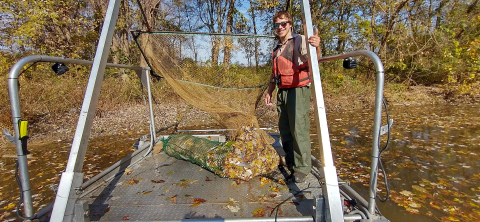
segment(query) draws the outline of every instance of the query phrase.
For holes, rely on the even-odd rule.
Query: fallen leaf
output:
[[[121,218],[123,219],[121,220],[129,220],[129,216],[125,216]]]
[[[274,198],[278,195],[276,194],[270,194],[269,196],[270,198]]]
[[[163,183],[166,181],[162,180],[151,180],[151,182],[156,183]]]
[[[271,179],[269,179],[265,177],[261,177],[260,182],[261,180],[261,182],[260,186],[263,187],[267,184],[271,182]]]
[[[131,185],[133,185],[139,183],[139,180],[133,179],[134,180],[130,180],[129,183]]]
[[[277,192],[281,191],[279,190],[281,189],[275,186],[271,185],[269,188],[269,191]]]
[[[425,193],[429,192],[424,188],[417,185],[412,185],[412,188],[418,191]]]
[[[413,193],[409,191],[404,190],[399,193],[401,194],[408,197],[413,196]]]
[[[295,196],[300,203],[303,199],[305,197],[303,196],[305,195],[297,195]]]
[[[172,184],[178,186],[183,187],[188,187],[189,186],[187,182],[185,180],[184,182],[178,183],[177,183]]]
[[[441,220],[444,221],[460,221],[460,220],[452,216],[448,216],[450,217],[442,217]]]
[[[194,202],[193,206],[192,204],[191,207],[195,207],[202,203],[206,202],[206,200],[199,198],[194,198],[193,202]]]
[[[165,200],[170,200],[174,203],[177,204],[177,199],[176,199],[178,195],[174,195],[176,196],[169,197]]]
[[[15,208],[16,204],[10,204],[2,209],[6,210],[10,210],[14,208]]]
[[[258,208],[254,211],[253,212],[253,217],[263,217],[267,214],[266,213],[263,208]]]
[[[109,212],[110,208],[110,206],[108,206],[105,210],[104,212],[106,213]]]
[[[272,213],[272,212],[276,209],[269,206],[267,206],[265,210],[266,210],[266,214],[267,212],[270,216]]]
[[[208,177],[207,176],[205,181],[210,181],[212,180]]]
[[[415,214],[419,214],[419,210],[418,210],[414,208],[406,207],[405,209],[410,213]]]
[[[414,202],[412,202],[408,204],[410,207],[415,208],[420,208],[421,206],[422,205]]]
[[[239,202],[234,200],[236,199],[232,198],[228,198],[231,200],[227,203],[230,205],[234,205],[232,204]]]
[[[239,206],[227,205],[227,207],[230,211],[234,213],[239,211],[240,209],[240,207]]]
[[[259,202],[264,202],[269,200],[264,196],[266,195],[262,195],[257,197],[259,198],[258,201]]]

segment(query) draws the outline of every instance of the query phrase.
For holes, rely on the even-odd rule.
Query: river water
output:
[[[383,215],[393,222],[407,221],[411,222],[422,221],[471,221],[480,219],[480,172],[478,155],[480,151],[480,129],[478,111],[480,106],[462,105],[464,106],[389,106],[389,113],[394,122],[388,147],[382,156],[382,160],[388,180],[389,198],[385,203],[377,201],[379,208]],[[350,182],[352,187],[367,199],[372,143],[373,109],[327,114],[332,149],[338,174],[342,179]],[[31,182],[35,211],[54,201],[54,191],[59,181],[59,175],[65,168],[71,143],[63,141],[29,147],[35,158],[29,160]],[[134,151],[132,145],[139,135],[124,135],[119,137],[108,137],[91,140],[86,156],[84,170],[85,178],[90,178],[111,164]],[[19,192],[14,178],[15,166],[15,158],[0,158],[0,221],[16,221],[15,205],[18,201]],[[382,170],[380,172],[378,191],[379,197],[384,199],[387,195]],[[313,154],[319,157],[319,153],[315,129],[312,125]],[[383,149],[388,138],[384,134],[381,138],[381,149]]]
[[[465,106],[391,106],[389,110],[390,117],[394,122],[388,147],[382,156],[382,161],[387,174],[390,197],[386,203],[376,201],[382,213],[392,221],[472,221],[480,219],[480,170],[479,166],[480,143],[479,106]],[[368,189],[372,144],[373,110],[358,111],[327,115],[333,150],[338,174],[343,179],[351,182],[353,187],[365,197],[368,197]],[[384,199],[387,195],[382,176],[379,182],[379,196]],[[388,136],[384,135],[381,139],[381,149],[384,148]]]

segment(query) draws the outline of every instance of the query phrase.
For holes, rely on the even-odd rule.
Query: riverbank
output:
[[[143,103],[116,107],[112,110],[105,110],[96,113],[91,131],[91,139],[105,136],[148,133],[149,124],[148,119],[149,112],[147,107]],[[480,94],[474,89],[470,93],[462,94],[456,94],[450,93],[445,87],[437,87],[415,86],[404,88],[386,86],[384,96],[390,106],[412,106],[433,104],[432,105],[471,103],[475,104],[480,102]],[[72,140],[78,119],[80,108],[72,108],[70,111],[54,118],[48,115],[37,116],[34,121],[29,122],[29,144],[38,144],[50,142]],[[173,103],[172,102],[155,105],[155,120],[157,129],[161,127],[174,123],[181,119],[181,126],[186,127],[191,126],[211,125],[215,121],[206,113],[198,110],[186,104],[178,102]],[[332,112],[347,111],[361,109],[370,109],[374,107],[375,94],[375,90],[369,90],[367,94],[361,95],[354,93],[342,93],[326,89],[324,93],[327,113]],[[15,154],[15,150],[14,145],[8,142],[5,137],[1,137],[0,142],[0,154]],[[276,113],[274,108],[265,112],[261,112],[274,118]],[[10,126],[9,131],[13,131]]]

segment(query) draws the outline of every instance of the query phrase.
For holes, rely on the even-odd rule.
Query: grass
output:
[[[35,70],[35,77],[30,73],[20,76],[19,81],[20,85],[19,92],[21,115],[23,119],[27,119],[32,125],[41,120],[49,122],[53,121],[73,109],[80,110],[82,105],[84,95],[88,80],[88,75],[85,74],[85,69],[76,70],[75,68],[70,68],[74,71],[61,76],[57,76],[47,69],[40,69]],[[113,110],[119,110],[125,107],[136,104],[143,103],[143,93],[138,78],[132,78],[126,81],[116,77],[107,70],[102,84],[101,91],[97,107],[96,115],[102,115],[102,113]],[[11,108],[8,90],[7,80],[7,76],[0,77],[0,84],[4,90],[0,90],[0,128],[12,130],[12,123]],[[156,98],[169,98],[174,100],[179,98],[168,92],[168,87],[163,87],[164,82],[157,82],[152,83],[157,87],[152,87],[152,92]]]
[[[22,118],[28,120],[31,126],[43,121],[52,122],[73,109],[80,110],[82,105],[83,98],[88,80],[88,74],[90,70],[86,67],[71,67],[71,71],[64,75],[57,76],[46,67],[38,67],[34,70],[26,71],[20,78],[20,104],[22,112]],[[352,77],[351,70],[342,73],[322,71],[322,85],[327,111],[347,110],[373,107],[375,98],[376,82]],[[142,89],[139,81],[134,73],[129,73],[129,81],[118,77],[118,70],[107,69],[102,86],[97,108],[95,115],[101,116],[106,112],[120,110],[131,105],[144,104],[144,99]],[[413,101],[430,103],[432,96],[436,96],[435,102],[441,100],[444,90],[440,86],[438,92],[423,89],[415,91],[415,87],[409,87],[403,84],[385,83],[385,96],[387,101],[395,103],[405,103]],[[2,76],[0,80],[0,84],[4,90],[0,90],[0,129],[8,129],[12,132],[12,121],[7,82],[7,76]],[[180,99],[164,81],[152,81],[152,92],[157,101],[176,104]],[[480,88],[478,84],[473,86],[470,92],[478,92]],[[463,93],[473,98],[467,101],[476,101],[473,93]],[[458,98],[460,91],[452,91],[450,86],[450,93],[454,93]]]

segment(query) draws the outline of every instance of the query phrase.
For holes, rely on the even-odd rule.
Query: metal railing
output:
[[[26,217],[41,216],[33,212],[31,193],[28,170],[27,158],[22,148],[22,140],[16,135],[20,135],[20,128],[18,123],[21,119],[20,102],[18,95],[19,90],[18,85],[18,78],[21,73],[22,68],[29,63],[34,62],[61,62],[67,64],[88,65],[92,65],[92,61],[45,56],[36,55],[26,57],[18,61],[11,69],[8,79],[8,83],[12,114],[12,120],[15,134],[14,141],[17,150],[18,162],[20,173],[21,190],[23,197],[24,211]],[[372,152],[372,159],[370,177],[370,183],[368,207],[369,213],[373,215],[375,210],[376,184],[377,186],[378,170],[379,140],[380,133],[382,105],[384,82],[384,72],[382,63],[376,54],[370,51],[362,50],[338,55],[326,57],[319,59],[319,62],[324,62],[356,56],[365,56],[371,59],[375,65],[377,75],[376,82],[376,92],[374,118]],[[151,123],[154,124],[152,105],[150,96],[151,96],[148,74],[149,68],[117,64],[107,63],[106,67],[121,68],[135,70],[140,77],[143,85],[147,87],[147,92],[149,96],[149,103]],[[153,130],[152,141],[155,141],[155,131]],[[154,125],[150,126],[154,129]]]
[[[371,164],[369,193],[368,208],[369,213],[373,215],[375,210],[375,205],[376,191],[378,172],[379,146],[379,141],[381,125],[382,111],[382,107],[384,84],[384,68],[379,57],[374,53],[370,51],[364,50],[357,51],[346,53],[341,55],[337,55],[320,58],[318,62],[325,62],[334,60],[343,59],[350,57],[359,56],[365,56],[372,60],[375,66],[376,72],[376,91],[375,98],[374,119],[373,132],[372,153]]]
[[[34,55],[25,57],[20,60],[11,68],[8,79],[8,87],[11,106],[13,127],[15,136],[12,139],[16,146],[21,188],[20,186],[21,195],[23,196],[24,212],[24,216],[28,218],[42,215],[34,214],[33,209],[32,197],[28,171],[27,156],[22,148],[23,146],[23,141],[19,138],[20,132],[19,122],[21,119],[21,114],[19,94],[19,86],[18,79],[24,66],[33,62],[59,62],[67,64],[88,65],[92,65],[93,61],[55,57],[39,55]],[[151,129],[154,128],[153,109],[150,98],[151,94],[149,80],[149,68],[119,64],[107,63],[106,67],[130,69],[135,70],[141,79],[142,85],[146,86],[149,97],[149,103],[151,123]],[[155,141],[155,130],[151,131],[152,137],[152,141]]]

